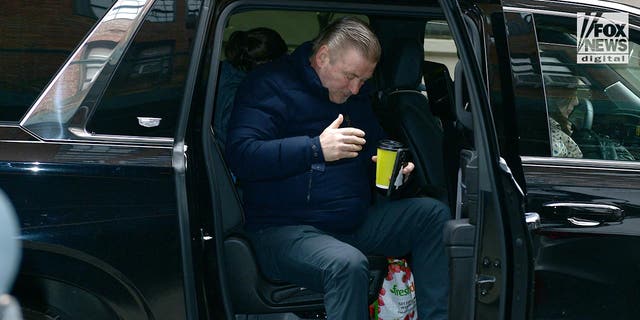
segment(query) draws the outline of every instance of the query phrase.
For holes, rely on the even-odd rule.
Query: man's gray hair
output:
[[[345,17],[333,22],[323,29],[315,40],[313,46],[314,54],[322,46],[326,44],[330,50],[331,58],[334,58],[335,53],[340,52],[348,48],[356,49],[362,56],[367,58],[369,61],[378,63],[381,53],[381,46],[375,34],[366,23],[361,20],[354,17]]]

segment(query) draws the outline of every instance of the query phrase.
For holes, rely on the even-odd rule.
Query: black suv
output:
[[[241,198],[212,127],[221,61],[226,43],[232,31],[266,26],[280,32],[291,51],[336,18],[351,14],[369,22],[379,37],[384,51],[371,84],[376,88],[373,108],[390,136],[409,145],[416,167],[414,196],[432,196],[449,203],[453,213],[444,235],[451,268],[450,319],[633,319],[640,313],[640,254],[636,219],[640,212],[640,112],[640,7],[632,1],[536,0],[345,1],[171,0],[72,0],[34,6],[7,0],[1,5],[0,100],[0,183],[15,205],[21,224],[23,255],[19,276],[13,289],[27,319],[299,319],[322,316],[322,294],[262,275],[242,229],[243,218]],[[567,119],[581,154],[558,157],[549,100],[555,86],[576,83],[583,93]],[[385,268],[384,257],[371,257],[371,296],[374,300]]]

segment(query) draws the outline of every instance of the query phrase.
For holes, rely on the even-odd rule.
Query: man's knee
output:
[[[433,217],[438,224],[443,225],[449,220],[453,217],[451,217],[451,212],[449,206],[439,201],[434,201],[435,203],[433,210],[434,217]]]
[[[414,198],[412,205],[412,212],[419,221],[415,224],[423,226],[426,224],[439,226],[443,226],[447,221],[451,219],[451,212],[448,206],[442,202],[432,198]]]
[[[336,256],[326,270],[328,274],[326,275],[329,279],[344,278],[354,278],[356,279],[361,278],[368,279],[369,266],[367,257],[358,250],[354,248],[350,248],[348,251]]]

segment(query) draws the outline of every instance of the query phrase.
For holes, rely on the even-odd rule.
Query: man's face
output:
[[[350,48],[337,52],[332,55],[327,45],[320,47],[312,59],[316,59],[312,65],[316,71],[320,79],[323,86],[328,89],[330,101],[339,104],[346,102],[349,97],[358,93],[365,81],[372,76],[377,62],[372,62],[360,54],[357,50]]]

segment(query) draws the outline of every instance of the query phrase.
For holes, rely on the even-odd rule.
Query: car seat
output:
[[[443,159],[458,159],[461,149],[463,137],[460,129],[456,127],[456,115],[454,99],[454,85],[449,70],[445,64],[431,61],[424,61],[422,67],[422,72],[424,79],[430,109],[433,115],[437,117],[442,125],[443,133]],[[444,182],[449,198],[451,208],[455,207],[456,182],[457,173],[459,165],[457,161],[443,161],[444,173]]]
[[[233,309],[235,314],[256,314],[298,312],[323,309],[323,295],[300,286],[276,279],[269,279],[261,273],[248,239],[243,230],[244,215],[240,197],[230,172],[225,164],[223,154],[220,147],[216,141],[214,132],[210,129],[210,140],[215,144],[213,162],[215,177],[213,188],[214,197],[213,201],[218,204],[214,211],[214,219],[216,226],[216,233],[222,237],[224,255],[218,257],[218,265],[223,266],[224,278],[222,284],[223,290],[231,300]],[[376,299],[384,277],[386,273],[386,258],[381,256],[369,256],[370,276],[369,298],[370,302]]]
[[[449,204],[448,190],[443,161],[443,141],[444,133],[441,120],[432,113],[427,95],[420,91],[424,53],[422,42],[422,36],[408,38],[392,37],[380,39],[384,47],[391,48],[384,52],[379,71],[381,78],[379,82],[380,90],[378,96],[379,100],[376,110],[380,119],[384,119],[382,126],[391,137],[399,140],[409,147],[413,161],[416,167],[413,176],[417,181],[422,193],[438,199]],[[424,31],[424,23],[420,26]]]

